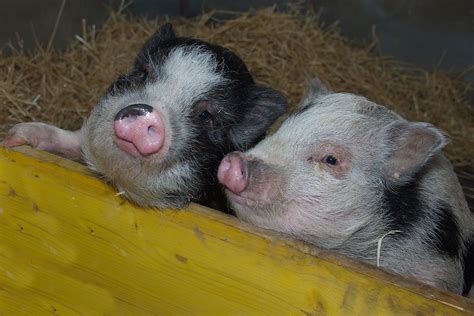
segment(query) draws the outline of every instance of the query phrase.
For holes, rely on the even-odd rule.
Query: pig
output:
[[[127,198],[140,206],[159,208],[180,208],[192,201],[225,210],[226,202],[217,180],[217,168],[222,157],[228,152],[247,149],[265,135],[267,129],[287,108],[286,99],[276,90],[256,83],[242,60],[230,50],[198,39],[176,36],[170,23],[162,26],[151,36],[138,53],[131,71],[121,75],[107,90],[80,129],[75,131],[67,131],[54,126],[35,122],[18,124],[11,129],[2,146],[11,147],[27,144],[87,164],[90,169],[111,183]]]
[[[470,211],[457,178],[450,163],[440,151],[448,142],[447,135],[431,124],[407,121],[396,113],[361,96],[347,93],[333,93],[316,78],[311,82],[309,90],[297,110],[290,114],[277,131],[246,152],[234,152],[225,156],[218,169],[218,177],[238,218],[254,225],[287,234],[320,247],[333,250],[344,255],[429,284],[458,293],[467,293],[472,283],[474,263],[474,215]]]

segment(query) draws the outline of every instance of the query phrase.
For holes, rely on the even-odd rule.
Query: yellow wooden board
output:
[[[421,284],[393,276],[363,264],[283,238],[276,234],[244,225],[234,218],[194,204],[185,209],[159,211],[135,207],[116,194],[108,185],[90,175],[81,165],[41,152],[25,148],[11,152],[0,147],[0,311],[2,315],[80,314],[91,315],[111,314],[130,315],[154,314],[249,315],[296,315],[300,314],[359,315],[415,314],[438,315],[474,314],[474,301]]]

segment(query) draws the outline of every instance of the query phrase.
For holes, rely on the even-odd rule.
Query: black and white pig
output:
[[[243,61],[229,49],[192,38],[176,37],[171,24],[165,24],[148,40],[139,52],[131,71],[119,77],[109,88],[106,94],[94,108],[80,130],[68,131],[42,123],[22,123],[13,127],[3,143],[6,148],[26,144],[76,160],[82,160],[93,170],[107,179],[130,200],[142,206],[163,208],[167,207],[178,208],[192,201],[220,208],[215,192],[222,194],[217,180],[217,167],[223,156],[229,152],[250,147],[264,135],[268,127],[286,110],[287,104],[285,98],[273,89],[256,84]]]
[[[346,93],[332,93],[316,78],[312,83],[309,92],[296,112],[289,116],[278,131],[245,153],[239,152],[230,153],[221,162],[218,172],[219,181],[225,186],[227,195],[237,216],[244,221],[266,228],[286,233],[321,247],[331,249],[348,256],[392,271],[402,275],[411,276],[432,285],[459,293],[466,293],[472,281],[474,262],[474,216],[469,210],[460,185],[450,163],[440,152],[449,141],[442,131],[427,123],[409,122],[395,113],[360,96]]]

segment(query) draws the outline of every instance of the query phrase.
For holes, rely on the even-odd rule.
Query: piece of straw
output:
[[[377,267],[380,267],[380,260],[381,254],[382,240],[387,236],[391,234],[401,233],[403,231],[397,230],[391,230],[383,235],[379,238],[377,240]]]

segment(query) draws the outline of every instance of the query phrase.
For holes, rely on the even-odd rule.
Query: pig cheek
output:
[[[105,176],[107,179],[116,184],[124,182],[127,182],[126,179],[136,179],[139,175],[141,169],[139,163],[136,158],[134,159],[128,155],[124,154],[115,144],[112,137],[114,137],[112,131],[105,130],[104,128],[97,128],[89,133],[89,138],[86,145],[85,156],[89,166],[95,171]]]
[[[249,184],[244,192],[243,192],[238,195],[228,191],[229,198],[238,204],[257,209],[264,207],[268,207],[270,204],[275,203],[275,200],[280,200],[280,196],[282,196],[277,193],[281,191],[270,182],[259,179],[259,181],[255,181],[255,179],[251,179]]]
[[[262,169],[267,169],[259,165],[249,164],[249,183],[244,191],[237,195],[227,190],[227,194],[238,216],[245,221],[256,224],[257,219],[264,218],[270,214],[275,213],[275,205],[281,205],[282,201],[282,194],[283,190],[282,186],[284,182],[281,177],[272,172]]]
[[[269,165],[261,163],[257,160],[249,160],[250,177],[249,181],[249,185],[245,192],[247,194],[260,204],[264,205],[281,204],[283,200],[286,183],[288,183],[287,178],[287,171],[283,168],[273,165]]]

